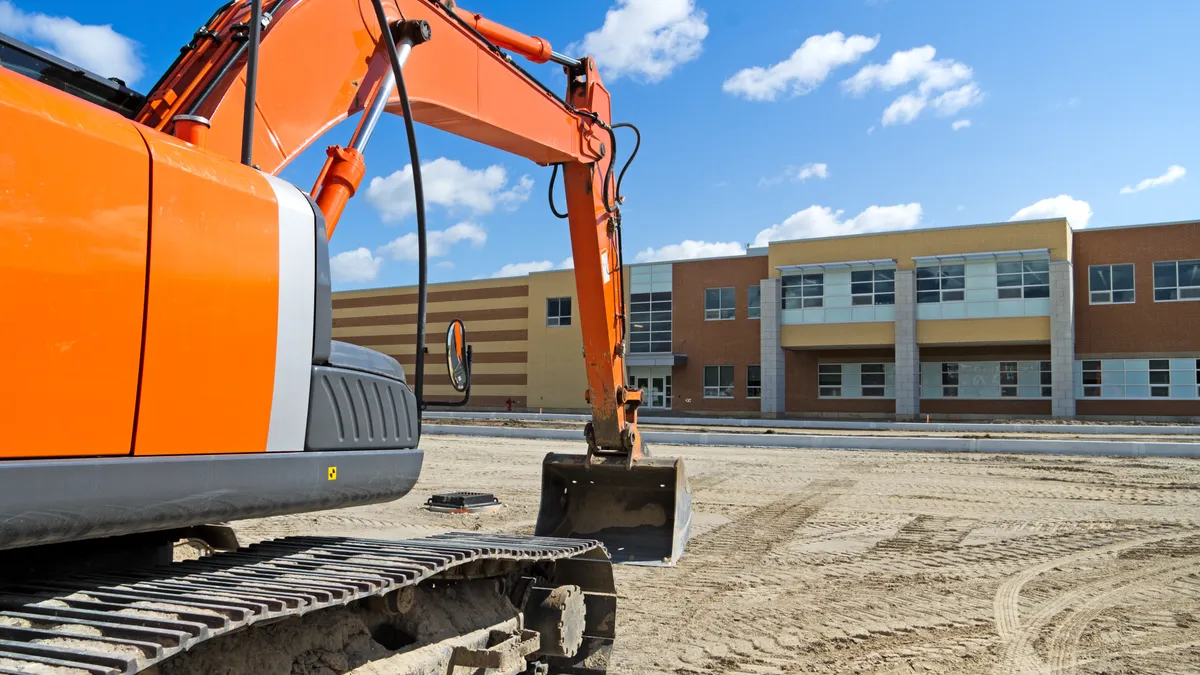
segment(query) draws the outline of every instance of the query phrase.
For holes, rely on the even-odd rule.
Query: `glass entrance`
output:
[[[646,398],[642,405],[648,408],[656,408],[663,409],[670,408],[671,386],[671,377],[639,377],[633,377],[635,387],[644,390]]]

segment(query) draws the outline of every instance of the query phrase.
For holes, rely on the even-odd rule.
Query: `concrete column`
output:
[[[915,272],[911,270],[897,270],[895,277],[895,375],[896,417],[900,420],[910,420],[918,417],[920,405],[920,375],[919,350],[916,340],[916,312]]]
[[[1055,417],[1070,418],[1075,417],[1074,377],[1075,351],[1073,267],[1071,261],[1051,261],[1049,267],[1052,397],[1052,413]]]
[[[767,278],[760,281],[760,364],[762,383],[761,413],[766,417],[779,417],[785,413],[786,388],[785,383],[785,355],[781,343],[782,301],[782,278]]]

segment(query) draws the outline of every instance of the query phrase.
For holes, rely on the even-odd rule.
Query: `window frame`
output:
[[[761,288],[758,284],[747,287],[747,319],[752,320],[761,320]],[[757,293],[757,297],[753,298],[753,303],[751,296]]]
[[[834,364],[818,364],[818,398],[843,398],[844,372],[840,363]],[[837,384],[823,384],[821,380],[822,376],[831,377],[837,376]],[[832,392],[836,389],[836,393],[826,393],[825,390]]]
[[[629,308],[630,327],[629,332],[629,349],[631,354],[664,354],[673,352],[673,296],[672,291],[631,293]],[[654,316],[669,315],[669,319],[654,319]],[[666,340],[654,340],[655,335],[666,336]],[[646,324],[646,329],[636,328],[640,324]],[[655,345],[667,347],[664,349],[655,349]],[[660,297],[656,300],[654,296],[669,296],[664,299]],[[647,309],[634,310],[643,306]],[[645,349],[638,348],[642,345],[646,345]],[[665,308],[658,306],[665,303]]]
[[[1088,283],[1089,305],[1136,304],[1136,263],[1107,263],[1107,264],[1088,265]],[[1118,289],[1114,287],[1113,277],[1113,267],[1130,267],[1130,274],[1133,284],[1129,289],[1124,288]],[[1095,290],[1092,286],[1092,270],[1099,268],[1108,268],[1109,290]],[[1130,292],[1132,300],[1124,301],[1117,301],[1113,299],[1115,292]],[[1095,296],[1099,293],[1108,295],[1109,299],[1105,301],[1096,301]]]
[[[1037,258],[1027,259],[1023,258],[1019,260],[1001,260],[996,262],[996,278],[997,300],[1037,299],[1049,298],[1050,274],[1048,258]],[[1005,285],[1000,284],[1001,277],[1020,276],[1020,285],[1011,284]],[[1020,272],[1000,272],[1000,265],[1020,265]],[[1046,267],[1044,271],[1027,269],[1031,263],[1044,263]],[[1036,281],[1036,275],[1045,274],[1045,283],[1028,283],[1032,276]],[[1002,294],[1004,290],[1020,289],[1019,295],[1006,297]],[[1031,294],[1029,289],[1037,289],[1045,287],[1045,294]]]
[[[734,372],[736,368],[731,364],[723,364],[719,365],[704,365],[702,388],[704,399],[731,399],[735,398],[734,392],[736,384]],[[707,384],[709,369],[717,368],[717,385],[711,387]],[[729,374],[729,385],[721,385],[721,377],[723,369],[727,369]],[[728,394],[723,395],[719,392],[724,389],[728,389]],[[710,394],[710,390],[718,390],[715,394]]]
[[[782,309],[818,309],[824,307],[824,272],[786,275],[782,277]],[[810,293],[807,289],[814,289],[819,292]],[[789,284],[789,280],[797,281]]]
[[[960,376],[960,363],[956,362],[942,362],[941,366],[941,376],[942,398],[959,398]]]
[[[1152,274],[1153,302],[1193,302],[1200,301],[1200,285],[1192,285],[1184,286],[1180,285],[1179,272],[1179,265],[1183,263],[1200,265],[1200,258],[1186,259],[1155,261],[1152,264]],[[1159,265],[1174,264],[1175,286],[1161,288],[1158,286],[1157,271]],[[1175,292],[1175,298],[1165,299],[1160,300],[1158,296],[1160,290],[1171,290]],[[1195,289],[1196,296],[1185,298],[1179,297],[1181,289]]]
[[[964,262],[933,265],[926,265],[918,266],[914,272],[914,290],[918,304],[936,304],[952,302],[966,302],[965,295],[966,266]],[[944,288],[943,279],[958,279],[962,280],[962,285],[956,288]],[[950,268],[957,267],[962,268],[962,274],[945,274],[942,268]],[[921,270],[938,270],[934,276],[922,278]],[[922,281],[927,287],[931,281],[937,281],[938,289],[927,288],[922,290]],[[930,293],[938,293],[937,300],[926,299],[922,300],[922,295],[928,298]],[[958,294],[957,298],[946,299],[947,294]]]
[[[882,363],[859,363],[859,389],[861,398],[886,398],[886,366]],[[872,383],[868,383],[868,376],[872,379]],[[872,369],[868,372],[867,370],[868,366]],[[873,393],[868,393],[869,388]],[[878,378],[877,384],[874,378]],[[876,389],[879,393],[874,393]]]
[[[705,289],[705,302],[704,306],[705,310],[704,321],[724,321],[736,319],[736,287],[711,287]],[[717,308],[709,308],[709,294],[712,290],[717,292]],[[725,306],[726,299],[731,299],[732,304],[728,307]],[[726,292],[728,290],[728,298]]]
[[[895,280],[896,268],[892,267],[878,268],[851,270],[851,307],[895,306]],[[855,275],[864,275],[870,275],[871,279],[855,281]],[[855,302],[860,298],[869,298],[869,302]],[[891,300],[890,301],[880,302],[880,297]],[[870,287],[869,291],[863,291],[864,287]],[[884,290],[879,289],[880,285],[886,286]],[[891,290],[886,289],[889,285]]]
[[[568,327],[572,325],[573,302],[570,296],[562,297],[546,297],[546,327]],[[561,307],[564,300],[567,305],[567,312],[565,316],[566,322],[562,322],[564,317],[561,311]],[[556,303],[557,310],[552,316],[551,309],[551,303]]]
[[[1039,361],[1039,382],[1041,398],[1053,398],[1053,366],[1051,361]]]
[[[746,367],[746,398],[751,399],[761,399],[762,394],[761,364],[748,364]],[[758,374],[756,378],[752,378],[752,369],[757,369]],[[752,384],[753,380],[757,379],[757,386]],[[757,389],[757,393],[753,392]]]

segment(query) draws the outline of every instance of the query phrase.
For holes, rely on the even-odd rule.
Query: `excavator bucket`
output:
[[[643,457],[630,464],[625,457],[591,457],[571,454],[549,453],[543,463],[541,502],[534,535],[599,540],[606,546],[613,562],[640,565],[673,566],[682,555],[689,537],[692,515],[691,495],[682,458]]]

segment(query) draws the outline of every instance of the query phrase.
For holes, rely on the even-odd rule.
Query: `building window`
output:
[[[816,274],[791,275],[783,277],[782,287],[783,303],[783,309],[819,308],[823,306],[824,286],[824,273]]]
[[[880,269],[878,270],[851,271],[851,283],[852,305],[856,306],[865,305],[895,305],[895,269]]]
[[[759,285],[748,286],[748,301],[747,305],[748,309],[747,316],[748,319],[760,319],[760,292],[761,290]]]
[[[959,373],[959,363],[942,363],[942,393],[943,397],[958,397]]]
[[[965,266],[961,264],[920,267],[916,268],[917,290],[917,303],[930,303],[964,301],[965,292]]]
[[[733,398],[734,368],[731,364],[722,366],[704,366],[704,385],[703,394],[705,398]]]
[[[563,297],[561,298],[547,298],[547,315],[546,326],[571,326],[571,297]]]
[[[1170,397],[1170,359],[1154,359],[1149,361],[1149,373],[1150,393],[1151,397]]]
[[[1102,369],[1101,362],[1097,360],[1091,361],[1083,361],[1081,369],[1082,373],[1083,397],[1100,397],[1102,394]]]
[[[1154,263],[1154,301],[1200,300],[1200,260],[1160,262]]]
[[[747,398],[761,398],[761,370],[760,365],[747,365]]]
[[[997,262],[997,282],[999,299],[1030,298],[1049,298],[1049,260],[1024,260],[1026,261]]]
[[[885,394],[885,381],[884,364],[864,364],[860,366],[860,377],[861,395],[864,397],[883,397]]]
[[[820,397],[842,397],[842,368],[841,364],[820,364],[818,367],[818,392]]]
[[[1115,264],[1113,265],[1093,265],[1089,267],[1089,280],[1090,304],[1116,304],[1131,303],[1135,301],[1134,264]]]
[[[630,333],[630,353],[670,353],[672,349],[672,292],[666,291],[649,293],[632,293],[630,297],[631,302],[630,309],[631,328]]]
[[[1047,398],[1052,397],[1052,370],[1050,361],[1042,361],[1040,364],[1040,374],[1041,396]]]
[[[724,288],[710,288],[705,290],[705,320],[727,320],[735,318],[735,288],[731,287]]]
[[[1018,397],[1018,366],[1017,362],[1000,362],[1000,393],[1001,397]]]

